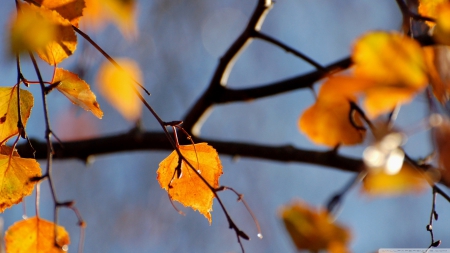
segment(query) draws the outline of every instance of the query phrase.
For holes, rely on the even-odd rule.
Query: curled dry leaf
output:
[[[31,253],[60,253],[67,252],[68,246],[70,243],[69,233],[63,227],[56,225],[56,230],[54,223],[37,217],[33,217],[28,219],[17,222],[10,227],[8,229],[5,233],[5,240],[6,252],[11,253],[20,253],[24,252]]]
[[[69,71],[65,70],[61,68],[56,68],[53,83],[60,82],[60,84],[55,88],[62,93],[74,104],[79,106],[87,111],[91,111],[95,116],[101,119],[103,115],[103,113],[96,99],[95,94],[91,90],[89,86],[85,81],[81,79],[75,74]]]
[[[353,49],[352,58],[355,64],[355,76],[359,79],[370,80],[371,85],[360,91],[366,96],[365,105],[369,117],[374,118],[383,113],[391,111],[399,104],[403,104],[409,102],[418,93],[425,89],[428,83],[428,75],[423,51],[421,47],[415,40],[397,33],[375,32],[371,32],[358,39]]]
[[[213,192],[191,168],[183,160],[181,166],[181,176],[178,178],[176,170],[179,163],[179,156],[175,150],[170,155],[161,162],[157,171],[157,179],[161,187],[167,191],[171,199],[175,200],[181,203],[185,206],[190,207],[194,210],[197,210],[206,217],[211,225],[211,214],[214,196]],[[215,188],[219,187],[219,178],[222,174],[222,166],[217,151],[206,143],[200,143],[192,145],[185,145],[179,146],[180,152],[210,185]]]
[[[85,6],[85,0],[24,0],[32,4],[35,4],[39,6],[43,6],[49,10],[53,10],[57,12],[64,18],[70,21],[71,24],[77,27],[80,19],[83,15],[83,10]]]
[[[19,154],[10,148],[5,146],[2,146],[0,153],[0,212],[2,212],[6,209],[22,201],[23,197],[30,195],[32,192],[36,182],[29,181],[32,178],[41,176],[41,169],[36,159],[20,158]]]
[[[347,246],[351,238],[350,232],[342,226],[332,222],[333,219],[327,211],[322,209],[313,209],[303,202],[298,200],[282,208],[280,213],[286,228],[297,249],[300,250],[307,250],[311,252],[318,252],[322,250],[326,250],[331,253],[341,253],[350,252]]]
[[[141,116],[142,104],[136,94],[136,85],[132,78],[141,83],[142,75],[138,64],[132,60],[122,58],[115,61],[123,68],[121,70],[117,68],[109,62],[105,62],[100,68],[97,75],[97,80],[99,91],[107,100],[115,108],[128,120],[132,121],[136,120]]]
[[[4,143],[10,138],[14,136],[19,134],[19,130],[17,126],[19,118],[18,114],[17,91],[17,87],[0,87],[0,144]],[[34,103],[34,99],[31,93],[26,90],[20,89],[20,101],[21,117],[24,128],[25,127],[31,112]]]
[[[356,80],[350,77],[336,76],[328,79],[321,87],[316,103],[310,107],[304,112],[299,120],[299,129],[305,134],[315,143],[333,147],[339,144],[349,145],[361,143],[366,133],[354,126],[362,126],[361,118],[359,114],[355,113],[351,116],[351,110],[350,101],[355,101],[355,97],[351,94],[353,90],[347,90],[345,88],[354,89]]]

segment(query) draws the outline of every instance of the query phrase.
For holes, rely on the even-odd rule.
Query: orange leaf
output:
[[[19,130],[17,124],[19,119],[18,114],[17,91],[17,87],[0,87],[0,144],[2,144],[15,135],[19,134]],[[29,118],[34,101],[32,94],[26,90],[20,89],[20,101],[21,117],[23,125],[25,126]]]
[[[98,103],[97,103],[95,94],[91,91],[89,85],[85,81],[81,79],[75,74],[69,71],[65,70],[61,68],[56,68],[53,83],[62,82],[55,88],[62,93],[74,104],[79,106],[87,111],[91,111],[95,116],[101,119],[103,115],[103,113]]]
[[[339,144],[350,145],[362,142],[364,136],[364,132],[355,128],[350,121],[350,101],[355,100],[354,96],[348,94],[352,92],[346,87],[354,87],[355,79],[348,77],[339,76],[329,78],[321,87],[316,103],[305,111],[302,115],[299,121],[299,129],[305,134],[315,143],[334,147]],[[359,114],[354,113],[354,121],[358,126],[362,126]]]
[[[331,253],[340,253],[349,252],[347,245],[349,243],[351,236],[349,231],[345,228],[332,222],[333,219],[327,211],[321,209],[315,210],[303,202],[297,200],[291,204],[282,208],[281,212],[281,216],[287,230],[298,250],[308,250],[311,252],[318,252],[321,250],[326,250]]]
[[[20,253],[24,252],[31,253],[39,253],[43,252],[48,253],[60,253],[67,252],[68,246],[70,243],[69,235],[63,227],[56,225],[56,237],[55,234],[55,223],[36,217],[27,219],[17,222],[10,227],[8,229],[5,233],[5,240],[6,252],[11,253]]]
[[[179,160],[177,152],[173,151],[170,155],[161,162],[157,171],[157,179],[162,188],[168,191],[170,198],[179,202],[186,206],[198,211],[206,217],[211,225],[211,214],[214,194],[195,172],[183,160],[181,168],[181,177],[177,178],[176,170]],[[179,147],[180,152],[189,162],[213,188],[219,187],[219,178],[222,173],[222,166],[218,154],[214,148],[205,143],[200,143],[193,145],[183,145]]]
[[[436,18],[437,16],[437,8],[440,4],[449,2],[449,0],[419,0],[419,5],[418,10],[420,15],[432,18]],[[433,22],[427,21],[426,23],[428,26],[432,27],[436,24]]]
[[[437,6],[437,18],[436,25],[433,31],[433,38],[438,42],[442,44],[449,45],[450,45],[450,2],[446,2]]]
[[[439,168],[444,184],[448,186],[450,185],[450,126],[450,121],[447,117],[443,118],[440,116],[438,116],[441,122],[433,129],[433,133],[434,143],[436,147],[438,156]]]
[[[431,175],[429,175],[412,167],[413,166],[405,162],[399,172],[395,174],[388,174],[385,170],[381,169],[379,171],[373,170],[369,170],[369,172],[363,181],[363,192],[370,195],[393,196],[410,193],[419,193],[428,188],[429,186],[428,181],[431,181]]]
[[[72,55],[76,48],[77,38],[70,22],[61,16],[58,12],[46,9],[44,6],[40,7],[24,3],[19,6],[21,10],[11,27],[11,47],[14,52],[26,52],[29,50],[36,51],[41,59],[52,65],[57,64],[69,56]],[[18,42],[19,47],[14,46]]]
[[[64,18],[70,21],[72,25],[78,27],[78,23],[83,14],[83,10],[85,6],[85,0],[24,0],[30,3],[35,4],[39,6],[43,6],[50,10],[54,10],[60,14]]]
[[[355,63],[355,77],[366,79],[373,81],[373,85],[367,87],[365,91],[367,98],[366,104],[368,108],[367,114],[371,117],[375,117],[391,110],[399,104],[409,102],[417,93],[422,91],[428,83],[428,77],[424,54],[422,49],[416,41],[410,38],[397,33],[375,32],[371,32],[358,39],[354,47],[352,58]]]
[[[21,202],[23,197],[31,194],[33,190],[35,183],[30,181],[30,178],[41,176],[41,168],[35,159],[20,158],[18,154],[10,148],[3,146],[0,153],[0,212],[3,212],[7,208],[11,207],[11,206]]]
[[[86,0],[86,8],[84,12],[84,16],[83,20],[88,22],[89,27],[99,28],[106,23],[110,21],[114,22],[119,28],[122,33],[123,34],[128,37],[136,35],[137,31],[136,22],[136,1],[134,0],[122,1],[124,0]]]
[[[105,62],[100,68],[97,75],[98,88],[100,92],[107,100],[115,108],[128,120],[132,121],[136,120],[141,116],[142,104],[141,102],[135,93],[136,86],[131,77],[132,77],[140,83],[142,79],[142,75],[138,64],[132,60],[128,59],[116,59],[116,62],[121,66],[123,70],[120,70],[108,62]]]
[[[450,98],[450,48],[447,46],[431,46],[424,48],[428,70],[430,76],[430,80],[433,90],[435,97],[444,105]]]

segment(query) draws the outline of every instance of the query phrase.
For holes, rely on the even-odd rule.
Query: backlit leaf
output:
[[[60,82],[60,84],[55,88],[62,93],[73,103],[88,111],[91,111],[97,118],[102,118],[103,114],[98,103],[97,103],[95,94],[91,91],[89,85],[85,81],[81,79],[75,74],[69,71],[65,70],[61,68],[56,68],[53,83]]]
[[[141,83],[142,75],[138,64],[132,60],[128,59],[116,59],[116,61],[124,70],[120,70],[108,62],[105,62],[100,68],[97,75],[98,88],[100,92],[107,100],[115,108],[128,120],[132,121],[136,120],[141,116],[142,104],[141,102],[135,93],[136,86],[132,78]]]
[[[433,38],[439,43],[447,45],[450,45],[450,2],[446,2],[446,3],[438,5],[437,8],[437,20],[436,25],[433,31]]]
[[[23,197],[30,195],[36,182],[29,181],[33,177],[37,177],[41,176],[41,168],[35,159],[21,158],[19,156],[16,152],[13,152],[11,148],[6,147],[2,147],[0,154],[0,212],[2,212],[6,209],[22,201]]]
[[[414,168],[409,164],[405,162],[399,172],[395,174],[389,174],[383,169],[371,169],[366,176],[363,181],[363,192],[364,192],[370,195],[393,196],[410,193],[419,193],[428,188],[429,186],[428,180],[429,182],[432,177],[420,170]]]
[[[2,144],[10,138],[20,133],[17,126],[19,118],[18,115],[17,90],[17,87],[0,87],[0,144]],[[32,94],[26,90],[20,89],[20,101],[21,117],[23,125],[25,126],[29,118],[34,101]]]
[[[25,252],[30,253],[60,253],[67,252],[68,246],[70,243],[69,233],[62,227],[56,224],[56,236],[55,233],[55,223],[36,217],[27,219],[17,222],[10,227],[8,229],[5,233],[5,240],[6,252],[11,253],[21,253]]]
[[[419,5],[418,10],[420,15],[432,18],[436,18],[437,16],[437,8],[440,4],[449,2],[449,0],[419,0]],[[431,27],[435,25],[435,23],[433,22],[428,21],[425,23]]]
[[[299,121],[299,129],[305,134],[315,143],[333,147],[339,144],[350,145],[362,142],[364,135],[364,131],[358,130],[352,123],[350,119],[350,101],[355,101],[355,97],[351,95],[351,91],[342,91],[349,87],[354,87],[355,79],[348,77],[339,76],[329,78],[322,86],[315,104],[307,109],[302,115]],[[362,126],[359,114],[355,113],[352,118],[357,126]]]
[[[428,77],[424,54],[422,49],[416,41],[410,38],[397,33],[375,32],[371,32],[358,39],[354,47],[352,58],[355,64],[355,77],[364,79],[371,80],[373,84],[362,91],[366,96],[367,114],[373,118],[383,113],[390,111],[398,105],[408,102],[418,93],[424,89],[428,83]]]
[[[32,4],[36,4],[39,6],[43,6],[50,10],[54,10],[60,14],[64,18],[70,21],[74,26],[78,27],[78,23],[83,14],[83,10],[85,6],[85,0],[24,0]]]
[[[432,86],[435,97],[444,105],[450,98],[450,47],[440,45],[436,46],[425,47],[424,50],[426,57],[426,61],[430,77],[430,81]]]
[[[84,16],[83,20],[88,23],[88,26],[99,27],[106,23],[110,21],[114,22],[120,29],[122,33],[127,36],[133,36],[137,33],[136,24],[136,4],[137,4],[135,0],[86,0],[86,8],[84,12]]]
[[[332,222],[333,219],[327,211],[322,209],[314,209],[310,207],[302,201],[295,201],[289,205],[282,208],[281,212],[281,216],[288,232],[295,245],[298,250],[307,250],[311,252],[318,252],[322,250],[326,250],[331,253],[339,253],[350,252],[347,246],[351,238],[350,232],[345,228]]]
[[[214,194],[194,171],[183,161],[181,168],[181,177],[178,178],[176,170],[179,161],[177,151],[173,151],[170,155],[161,162],[157,171],[157,179],[162,188],[168,191],[170,197],[186,206],[198,211],[206,217],[211,224],[211,214]],[[219,178],[222,173],[222,166],[216,150],[212,147],[205,143],[199,143],[194,145],[184,145],[179,147],[182,154],[210,185],[216,189],[219,185]]]
[[[72,55],[76,48],[77,38],[70,22],[55,11],[49,10],[44,7],[39,7],[23,3],[20,11],[11,28],[11,41],[13,52],[20,52],[29,50],[36,51],[41,59],[52,65],[57,64],[69,56]],[[14,43],[21,45],[18,49],[14,49]],[[36,35],[37,43],[35,40]]]
[[[445,185],[449,186],[450,184],[450,125],[450,121],[447,117],[443,117],[439,116],[441,122],[433,130],[433,135],[434,143],[436,147],[439,165],[439,169],[441,174],[441,179]]]

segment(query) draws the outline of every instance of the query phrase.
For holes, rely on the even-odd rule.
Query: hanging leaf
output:
[[[446,117],[438,116],[441,122],[437,126],[433,128],[433,133],[432,131],[435,146],[436,146],[437,153],[439,165],[439,170],[441,174],[441,180],[445,185],[450,186],[450,155],[449,157],[450,151],[450,119]]]
[[[450,2],[447,0],[419,0],[419,6],[418,8],[419,14],[426,17],[435,18],[437,17],[437,8],[440,4]],[[435,22],[433,22],[427,21],[426,24],[431,27],[435,26]]]
[[[129,121],[135,121],[140,117],[142,109],[142,104],[135,92],[136,86],[132,78],[141,83],[142,75],[138,64],[132,60],[128,59],[116,59],[116,62],[121,66],[123,70],[120,70],[108,62],[105,62],[100,68],[97,75],[97,80],[99,91],[107,100],[115,108]]]
[[[32,192],[36,182],[29,181],[33,177],[37,177],[41,176],[41,168],[35,159],[20,158],[17,152],[6,146],[2,146],[0,153],[0,212],[2,212],[6,209],[22,201],[23,197],[30,195]]]
[[[450,2],[446,2],[437,6],[437,20],[436,25],[433,31],[433,37],[437,42],[441,44],[450,45]]]
[[[428,70],[430,76],[430,80],[434,95],[443,105],[450,99],[450,48],[446,46],[439,45],[437,46],[430,46],[424,48]]]
[[[132,37],[136,35],[137,31],[136,22],[136,6],[137,4],[135,0],[129,0],[125,1],[121,0],[86,0],[86,8],[84,12],[84,16],[83,20],[88,23],[89,27],[93,26],[94,28],[98,28],[102,26],[106,23],[111,21],[115,23],[123,34],[128,37]]]
[[[331,253],[341,253],[350,252],[347,246],[351,238],[350,232],[345,228],[332,222],[333,219],[327,211],[320,209],[315,210],[303,202],[301,201],[295,201],[289,205],[282,208],[281,213],[281,217],[290,236],[298,250],[307,250],[311,252],[318,252],[322,250],[326,250]]]
[[[36,4],[38,6],[43,6],[49,10],[53,10],[57,12],[64,18],[70,21],[71,24],[77,27],[80,19],[83,15],[83,10],[85,6],[85,0],[24,0],[32,4]]]
[[[20,133],[17,125],[19,118],[18,114],[17,91],[17,87],[0,87],[0,144],[4,143],[10,138]],[[26,90],[20,89],[20,102],[21,116],[22,122],[25,127],[31,112],[34,103],[34,99],[31,93]]]
[[[375,32],[371,32],[358,39],[354,47],[352,58],[355,64],[355,77],[373,81],[371,85],[367,86],[365,90],[362,91],[366,97],[365,105],[369,116],[374,118],[383,113],[393,110],[397,105],[409,102],[418,93],[425,89],[428,83],[428,75],[423,50],[415,40],[397,33]]]
[[[393,196],[401,195],[409,193],[420,193],[429,187],[429,182],[433,181],[431,174],[429,174],[414,168],[409,164],[405,162],[399,172],[395,174],[390,174],[382,168],[369,170],[369,172],[363,181],[363,192],[370,195]]]
[[[10,227],[8,229],[5,233],[5,240],[6,252],[11,253],[20,253],[24,252],[31,253],[62,253],[67,252],[70,241],[69,235],[63,227],[56,225],[56,231],[54,223],[37,217],[27,219],[17,222]]]
[[[362,126],[361,118],[359,114],[355,113],[350,117],[351,108],[350,101],[355,101],[355,97],[351,93],[354,86],[356,80],[350,77],[338,76],[330,78],[322,85],[316,103],[305,111],[302,115],[299,121],[299,129],[305,134],[315,143],[333,147],[339,144],[350,145],[361,143],[365,135],[364,131],[356,128],[355,126]],[[347,89],[348,86],[352,88]],[[354,126],[351,120],[353,120]]]
[[[171,199],[175,200],[181,203],[185,206],[190,207],[194,210],[197,210],[206,217],[211,225],[211,214],[214,194],[195,172],[183,161],[181,163],[181,177],[176,170],[179,164],[179,158],[177,152],[173,151],[170,155],[161,162],[157,171],[157,179],[161,187],[167,191]],[[222,166],[218,154],[214,148],[205,143],[200,143],[193,145],[183,145],[179,147],[180,152],[189,162],[213,188],[219,187],[219,178],[222,174]]]
[[[103,113],[98,103],[97,103],[95,94],[91,91],[89,85],[85,81],[81,79],[75,74],[69,71],[65,70],[61,68],[56,68],[53,83],[60,82],[60,84],[55,88],[62,93],[74,104],[79,106],[87,111],[91,111],[95,116],[101,119],[103,115]]]

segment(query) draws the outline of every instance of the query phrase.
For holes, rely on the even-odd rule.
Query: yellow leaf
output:
[[[440,4],[449,2],[449,0],[419,0],[419,5],[418,10],[420,15],[432,18],[436,18],[437,16],[437,8]],[[436,24],[433,22],[428,21],[426,22],[428,26],[432,27]]]
[[[56,68],[53,83],[61,82],[56,88],[68,98],[72,103],[77,105],[81,107],[87,111],[91,111],[95,116],[101,119],[103,115],[103,113],[98,103],[97,103],[95,94],[91,91],[89,85],[85,81],[81,79],[75,74],[69,71],[65,70],[61,68]]]
[[[358,39],[354,47],[352,58],[355,64],[355,77],[370,80],[374,83],[361,92],[366,94],[368,101],[366,103],[368,111],[367,114],[373,118],[381,114],[389,111],[399,104],[408,102],[418,93],[425,89],[428,83],[428,75],[423,50],[417,42],[410,38],[397,33],[375,32],[371,32]]]
[[[134,0],[86,0],[86,8],[84,12],[84,16],[83,20],[87,23],[89,27],[100,28],[106,23],[110,21],[114,22],[119,28],[124,35],[128,37],[132,37],[136,35],[137,31],[136,24],[136,1]]]
[[[72,55],[76,48],[77,38],[70,22],[61,16],[58,12],[46,9],[45,7],[39,7],[24,3],[20,5],[20,11],[11,28],[11,47],[14,53],[31,50],[36,51],[41,59],[52,65],[57,64],[69,56]],[[18,43],[19,47],[16,48],[15,43]]]
[[[83,14],[83,10],[85,6],[85,0],[24,0],[32,4],[35,4],[39,6],[43,6],[50,10],[54,10],[60,14],[64,18],[70,21],[72,25],[78,27],[79,20]]]
[[[35,159],[20,158],[17,153],[10,148],[6,147],[2,147],[0,155],[0,212],[2,212],[6,209],[22,201],[23,197],[30,195],[34,187],[35,183],[30,181],[30,178],[41,176],[41,168]]]
[[[173,151],[170,155],[161,162],[157,171],[157,179],[162,188],[168,191],[170,197],[186,206],[198,211],[206,217],[211,225],[211,214],[214,194],[194,171],[183,161],[181,168],[181,177],[178,178],[176,170],[179,160],[177,152]],[[213,188],[219,187],[219,178],[222,173],[222,166],[216,150],[206,143],[199,143],[194,145],[185,145],[179,147],[181,153],[189,162]]]
[[[345,87],[354,87],[355,80],[350,77],[337,76],[329,78],[321,87],[316,103],[305,111],[299,120],[299,129],[305,134],[315,143],[333,147],[339,144],[350,145],[362,142],[365,134],[364,131],[359,130],[353,126],[350,120],[350,101],[355,101],[355,97],[349,94],[352,93]],[[353,115],[354,123],[358,126],[362,126],[360,115],[356,113]]]
[[[319,209],[315,210],[303,202],[298,200],[282,208],[281,212],[281,216],[287,230],[298,250],[308,250],[311,252],[318,252],[321,250],[326,250],[331,253],[340,253],[349,252],[347,245],[351,238],[350,232],[345,228],[332,222],[333,219],[326,210]]]
[[[2,144],[15,135],[19,134],[19,130],[17,126],[19,118],[18,115],[17,90],[17,87],[0,87],[0,144]],[[32,94],[26,90],[20,89],[20,101],[21,117],[23,125],[25,126],[29,118],[34,101]]]
[[[431,181],[431,177],[422,171],[414,168],[409,164],[405,162],[402,167],[400,171],[396,174],[388,174],[384,169],[374,170],[370,170],[366,176],[363,181],[363,192],[370,195],[393,196],[410,193],[419,193],[428,188],[429,186],[428,181]]]
[[[136,86],[132,78],[141,83],[142,77],[140,69],[137,63],[129,59],[116,59],[116,61],[124,70],[120,70],[108,62],[105,62],[100,68],[97,75],[98,88],[100,92],[112,106],[116,108],[126,119],[132,121],[136,120],[141,116],[142,104],[141,102],[135,93]]]
[[[8,229],[5,233],[5,240],[6,252],[11,253],[21,253],[25,252],[30,253],[60,253],[67,252],[68,246],[70,243],[69,233],[63,227],[56,225],[56,236],[55,233],[55,223],[36,217],[27,219],[17,222],[10,227]]]
[[[437,20],[436,25],[433,31],[433,38],[439,43],[447,45],[450,45],[450,2],[446,2],[437,6]]]

